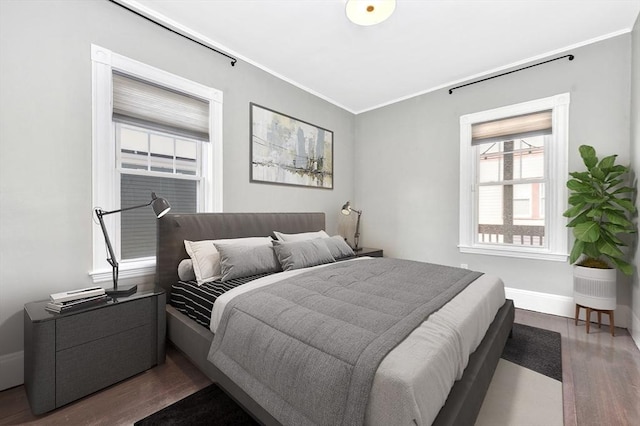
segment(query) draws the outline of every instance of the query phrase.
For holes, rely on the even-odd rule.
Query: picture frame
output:
[[[250,182],[319,188],[324,189],[333,189],[333,132],[327,129],[259,105],[250,102]]]

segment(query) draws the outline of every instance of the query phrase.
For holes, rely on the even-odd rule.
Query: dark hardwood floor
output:
[[[592,325],[590,335],[586,334],[584,322],[575,327],[572,319],[516,309],[516,322],[559,332],[562,337],[564,418],[566,426],[640,425],[640,352],[626,330],[617,328],[615,338],[610,335],[607,326],[600,329]],[[178,350],[168,346],[166,363],[45,415],[35,417],[31,414],[23,385],[0,392],[0,425],[30,424],[55,425],[129,425],[161,409],[206,386],[210,381],[191,364]]]
[[[173,346],[167,345],[166,362],[145,372],[51,412],[40,416],[35,416],[31,414],[24,387],[20,386],[0,392],[0,425],[13,425],[22,424],[47,425],[129,425],[187,396],[208,385],[211,381],[194,366]]]

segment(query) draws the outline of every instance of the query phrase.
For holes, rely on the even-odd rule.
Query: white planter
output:
[[[617,301],[616,292],[616,277],[617,273],[616,269],[601,269],[578,266],[574,266],[574,297],[575,303],[587,307],[604,310],[615,310]]]

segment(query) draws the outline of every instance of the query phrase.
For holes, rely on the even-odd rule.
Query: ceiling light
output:
[[[347,0],[346,5],[346,14],[350,21],[358,25],[367,26],[374,25],[382,22],[391,16],[395,9],[396,5],[396,0]]]

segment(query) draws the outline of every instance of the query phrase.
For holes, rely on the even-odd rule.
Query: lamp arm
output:
[[[139,205],[130,207],[123,208],[118,210],[110,211],[104,211],[100,209],[96,209],[96,213],[100,212],[100,217],[105,215],[109,215],[115,213],[136,209],[148,206],[152,204],[154,200],[153,198],[149,203]]]
[[[359,232],[360,220],[362,212],[363,211],[353,210],[354,211],[358,214],[357,219],[356,230],[354,236],[354,243],[355,249],[358,249],[359,242],[359,238],[360,234]]]
[[[116,259],[116,256],[112,247],[104,221],[102,216],[109,214],[117,212],[118,211],[109,212],[105,212],[100,209],[96,209],[95,211],[98,218],[105,241],[109,255],[108,262],[112,267],[113,271],[113,275],[114,287],[117,287],[119,265]],[[128,210],[127,208],[122,210]]]

